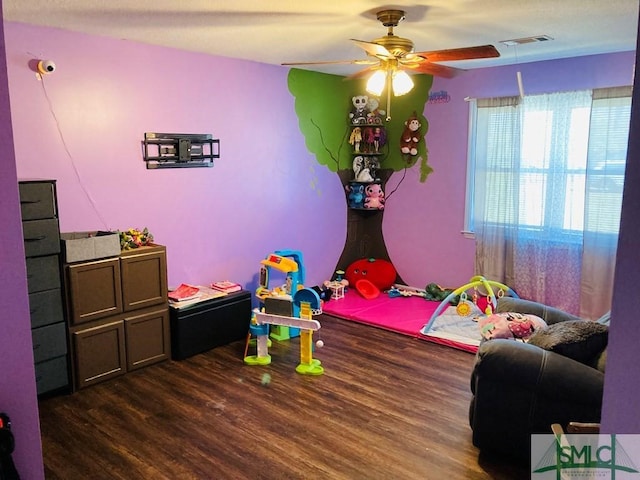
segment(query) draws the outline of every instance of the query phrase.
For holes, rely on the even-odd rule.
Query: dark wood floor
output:
[[[172,479],[401,479],[529,479],[528,469],[480,458],[472,445],[467,410],[470,397],[469,380],[474,355],[368,326],[321,316],[322,327],[313,340],[322,339],[326,345],[313,353],[324,365],[326,374],[315,377],[299,375],[294,371],[299,359],[299,341],[273,342],[271,366],[245,366],[242,361],[244,342],[237,342],[182,361],[164,362],[73,394],[40,401],[40,414],[46,479]]]

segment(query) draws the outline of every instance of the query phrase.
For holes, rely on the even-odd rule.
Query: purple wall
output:
[[[0,411],[6,412],[11,418],[16,446],[13,456],[16,466],[23,479],[44,479],[40,437],[28,300],[20,210],[13,143],[4,48],[0,48],[0,147],[3,153],[0,157],[0,241],[0,284],[5,300],[0,320],[1,344],[0,351]],[[3,27],[0,23],[0,40],[4,37]],[[0,0],[0,22],[2,17]]]
[[[272,250],[286,248],[301,250],[304,254],[309,285],[320,283],[331,275],[346,234],[346,215],[343,191],[337,175],[318,165],[306,149],[297,124],[292,98],[287,88],[287,69],[279,67],[49,29],[8,23],[6,27],[9,75],[18,175],[22,177],[41,176],[57,178],[61,228],[62,232],[104,229],[119,230],[148,227],[157,242],[167,246],[170,286],[185,282],[209,284],[213,280],[231,279],[250,286],[255,279],[261,259]],[[140,144],[145,132],[211,133],[221,140],[221,156],[213,168],[146,170]],[[35,57],[54,60],[58,70],[40,80],[29,65]]]
[[[430,282],[436,282],[444,286],[457,287],[466,283],[474,273],[475,240],[463,237],[466,178],[467,144],[469,106],[464,97],[478,98],[518,94],[516,72],[521,70],[526,94],[530,94],[624,85],[630,85],[635,58],[633,52],[617,54],[580,57],[555,61],[531,63],[514,66],[472,70],[454,79],[435,78],[431,92],[447,91],[451,99],[448,103],[427,104],[424,113],[430,124],[426,139],[429,150],[429,163],[434,170],[424,184],[419,183],[417,169],[409,172],[403,184],[386,204],[383,229],[391,259],[405,281],[411,285],[422,288]],[[386,186],[389,192],[399,180],[402,172],[394,174]]]

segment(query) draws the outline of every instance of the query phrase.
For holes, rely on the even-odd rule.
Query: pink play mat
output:
[[[431,341],[474,353],[477,351],[477,345],[471,345],[439,336],[424,335],[420,331],[424,327],[440,304],[440,302],[430,301],[418,296],[400,297],[392,297],[382,292],[377,298],[369,300],[365,299],[356,291],[350,288],[342,299],[334,299],[324,303],[323,308],[323,313],[339,318],[354,321],[403,334],[416,338]]]

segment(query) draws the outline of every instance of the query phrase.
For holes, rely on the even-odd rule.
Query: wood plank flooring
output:
[[[72,394],[40,401],[40,412],[45,472],[48,480],[103,479],[172,479],[344,479],[355,480],[468,479],[529,479],[529,469],[484,459],[471,444],[471,432],[468,425],[469,381],[474,355],[349,321],[321,316],[322,329],[314,335],[314,340],[322,339],[326,345],[313,353],[325,367],[325,374],[317,377],[299,375],[294,370],[299,361],[299,339],[273,343],[270,366],[245,366],[242,361],[244,342],[240,341],[182,361],[163,362]]]

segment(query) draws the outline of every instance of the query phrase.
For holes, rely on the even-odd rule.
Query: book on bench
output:
[[[168,292],[168,298],[173,301],[180,302],[193,299],[198,297],[200,293],[200,289],[197,287],[183,283],[172,291]]]
[[[228,281],[223,281],[215,282],[211,283],[211,288],[222,292],[229,293],[236,292],[242,290],[242,286],[239,284],[234,282]]]

